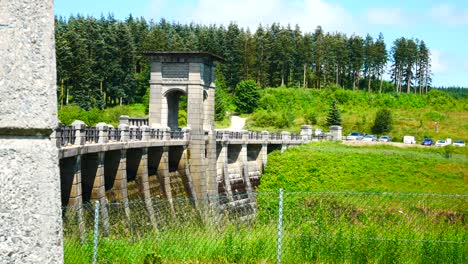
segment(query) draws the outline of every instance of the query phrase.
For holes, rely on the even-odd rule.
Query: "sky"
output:
[[[433,86],[457,86],[468,87],[468,0],[441,1],[429,0],[358,0],[223,0],[55,0],[55,15],[67,17],[78,14],[98,17],[111,13],[118,19],[124,19],[131,14],[135,17],[143,17],[148,20],[158,21],[162,18],[172,22],[186,23],[219,24],[227,25],[232,21],[245,28],[249,27],[251,31],[255,31],[259,24],[270,25],[275,22],[294,25],[298,24],[303,32],[312,32],[319,24],[327,32],[342,32],[350,35],[354,34],[364,36],[368,33],[376,39],[382,31],[389,50],[395,38],[403,37],[424,40],[431,51],[433,82]]]

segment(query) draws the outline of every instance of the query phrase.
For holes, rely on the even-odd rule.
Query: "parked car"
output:
[[[391,137],[387,135],[384,135],[380,137],[379,140],[381,142],[391,142]]]
[[[377,141],[377,137],[374,135],[367,135],[363,137],[362,141]]]
[[[435,146],[442,147],[448,145],[449,145],[446,140],[442,139],[440,140],[438,140],[435,144]]]
[[[426,138],[422,141],[422,145],[429,146],[430,146],[434,145],[434,141],[430,138]]]
[[[416,141],[414,136],[404,136],[403,139],[403,143],[406,144],[416,144]]]
[[[465,142],[462,140],[455,140],[453,144],[452,145],[454,146],[465,147]]]
[[[314,134],[316,136],[325,136],[325,131],[324,133],[321,129],[317,128],[316,127]]]
[[[360,132],[353,132],[349,134],[347,138],[347,140],[362,140],[364,136],[364,134]]]

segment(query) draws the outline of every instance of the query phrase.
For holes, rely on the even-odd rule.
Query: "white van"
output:
[[[404,136],[403,139],[403,143],[406,144],[416,144],[416,141],[414,136]]]

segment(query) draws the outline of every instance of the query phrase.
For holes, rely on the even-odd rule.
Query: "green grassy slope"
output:
[[[269,155],[265,173],[262,177],[259,191],[267,191],[280,189],[308,191],[317,190],[340,191],[403,192],[438,193],[468,193],[468,160],[464,149],[455,149],[459,154],[453,154],[451,159],[444,158],[443,149],[420,149],[411,148],[407,149],[385,146],[365,146],[361,147],[347,146],[337,143],[313,143],[291,149],[284,153],[275,152]]]
[[[118,126],[119,120],[120,115],[126,115],[134,117],[143,117],[147,116],[145,113],[145,106],[142,104],[134,104],[130,105],[126,105],[111,107],[103,110],[97,109],[93,109],[86,111],[82,109],[76,105],[72,105],[66,106],[58,110],[58,115],[60,122],[66,125],[70,124],[76,120],[81,120],[85,122],[88,126],[93,126],[100,122],[104,122],[108,124],[112,124],[114,126]]]
[[[457,99],[446,93],[434,90],[427,95],[403,94],[386,94],[368,93],[361,91],[322,89],[271,88],[262,90],[258,108],[249,118],[247,124],[249,129],[262,130],[289,130],[298,132],[302,124],[310,124],[310,115],[316,116],[317,124],[313,126],[328,130],[325,124],[327,114],[331,100],[336,100],[342,113],[343,125],[343,131],[345,135],[352,131],[361,131],[369,134],[377,111],[381,108],[390,108],[394,121],[394,129],[389,133],[394,139],[399,140],[405,135],[415,135],[418,141],[426,137],[431,137],[435,139],[447,138],[468,140],[468,98]],[[435,129],[435,122],[438,122],[439,133]]]

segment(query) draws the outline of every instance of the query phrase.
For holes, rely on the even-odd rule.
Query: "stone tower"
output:
[[[190,171],[195,197],[199,201],[207,202],[210,198],[217,196],[216,167],[216,141],[214,133],[214,120],[215,88],[214,79],[215,61],[223,61],[223,59],[210,53],[200,52],[149,52],[145,54],[150,57],[151,65],[149,116],[149,125],[155,128],[175,130],[179,130],[178,123],[179,97],[183,95],[187,96],[187,128],[190,132],[189,152]]]

